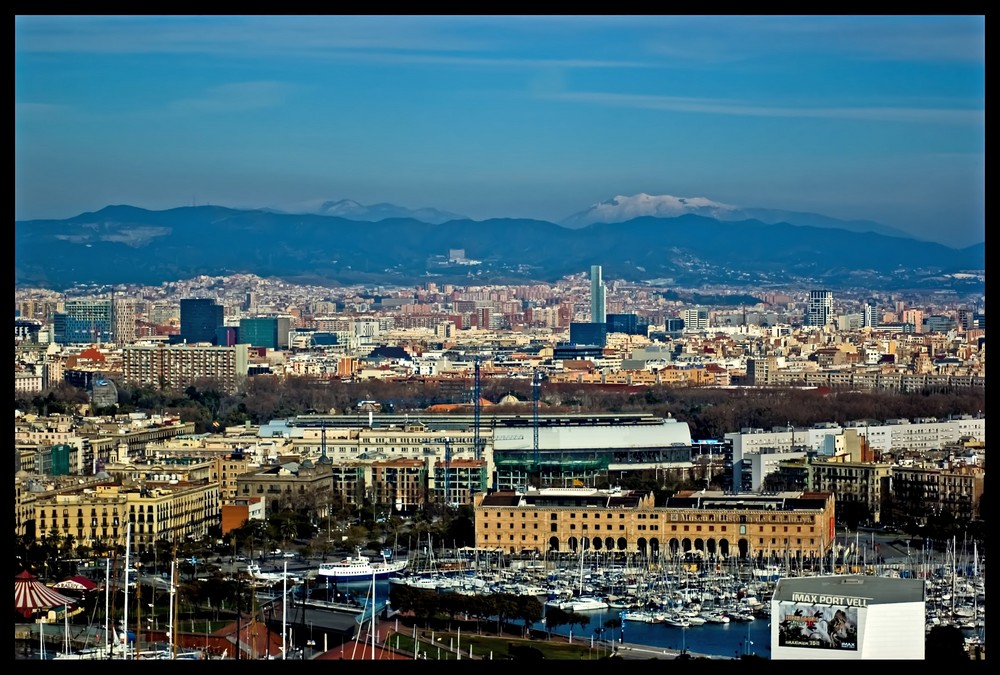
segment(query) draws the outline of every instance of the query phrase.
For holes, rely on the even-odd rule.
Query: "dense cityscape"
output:
[[[15,15],[14,142],[14,659],[25,661],[477,661],[726,661],[739,668],[776,662],[921,661],[968,664],[986,659],[985,338],[985,15],[419,15],[137,15]]]
[[[204,277],[160,285],[15,291],[15,528],[18,564],[47,583],[84,577],[99,585],[114,561],[118,579],[128,555],[152,594],[212,606],[212,598],[179,582],[215,584],[216,601],[241,607],[230,627],[228,654],[240,649],[241,619],[254,603],[238,589],[314,581],[329,556],[364,549],[403,558],[407,575],[432,561],[435,535],[453,569],[480,574],[485,564],[530,560],[561,568],[624,569],[691,564],[693,571],[728,570],[748,604],[715,610],[728,621],[763,613],[778,577],[796,571],[926,576],[908,553],[905,565],[880,553],[874,536],[925,548],[932,575],[949,565],[972,569],[961,605],[928,612],[926,627],[954,626],[981,658],[982,607],[968,615],[985,550],[982,504],[985,469],[985,296],[777,288],[758,297],[726,287],[690,290],[605,280],[597,265],[554,284],[515,286],[310,287],[247,275]],[[491,590],[542,598],[553,611],[547,626],[572,625],[581,591],[536,587],[534,591]],[[201,658],[223,658],[228,649],[152,628],[143,642],[169,644]],[[394,609],[419,616],[427,608],[399,589],[434,588],[428,576],[421,581],[393,579]],[[726,522],[733,509],[743,514],[739,531],[646,524],[661,513],[668,522]],[[288,633],[280,626],[277,638],[246,635],[254,653],[284,655]],[[577,532],[576,509],[628,520]],[[774,536],[774,509],[790,514],[798,536]],[[649,596],[621,607],[621,611],[652,611]],[[65,630],[62,655],[83,658]],[[298,567],[295,577],[281,575],[275,566],[281,559]],[[520,531],[541,513],[551,528]],[[519,604],[524,627],[542,618]],[[636,614],[628,619],[656,623],[670,619]],[[73,604],[49,617],[68,622]],[[274,598],[267,617],[260,625],[274,629]],[[710,419],[701,409],[730,410]],[[324,640],[344,637],[332,626]]]

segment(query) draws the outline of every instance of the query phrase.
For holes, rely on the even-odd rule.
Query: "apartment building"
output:
[[[152,549],[159,540],[174,541],[203,538],[220,525],[221,506],[217,486],[210,483],[162,483],[148,482],[142,486],[129,487],[119,484],[102,484],[35,500],[33,510],[37,537],[72,535],[77,546],[106,550],[126,543],[126,525],[131,522],[131,538],[134,551],[141,552]]]
[[[918,521],[925,520],[927,516],[948,511],[959,520],[982,518],[981,502],[984,491],[985,471],[983,467],[970,466],[942,467],[893,466],[892,471],[892,511],[896,520],[908,520],[916,516]]]
[[[209,379],[219,382],[227,391],[235,391],[238,383],[247,375],[249,364],[249,344],[239,344],[228,346],[210,346],[199,344],[161,345],[136,344],[124,347],[122,359],[122,377],[128,384],[148,384],[182,390],[200,379]]]

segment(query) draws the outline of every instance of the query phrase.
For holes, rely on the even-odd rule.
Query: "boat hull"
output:
[[[341,581],[361,580],[380,579],[385,579],[404,570],[407,566],[405,562],[382,565],[373,565],[367,568],[356,566],[346,567],[342,569],[332,568],[322,568],[316,573],[319,577]]]

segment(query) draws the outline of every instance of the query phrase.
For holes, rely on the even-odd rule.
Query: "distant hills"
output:
[[[432,224],[439,224],[453,220],[465,219],[465,216],[429,207],[414,209],[383,202],[370,205],[365,205],[350,199],[328,200],[311,203],[303,203],[283,211],[274,210],[275,212],[300,213],[334,216],[365,222],[375,222],[392,218],[410,218]]]
[[[688,212],[671,217],[640,216],[620,222],[591,224],[574,229],[553,223],[529,219],[449,220],[435,224],[414,218],[391,217],[374,222],[340,216],[194,206],[157,211],[119,205],[61,220],[15,221],[15,284],[60,289],[82,284],[160,283],[197,276],[248,273],[319,285],[362,284],[420,284],[432,279],[457,283],[525,283],[554,280],[602,264],[605,278],[635,281],[657,280],[678,287],[701,287],[711,284],[758,287],[797,283],[832,288],[853,287],[888,290],[907,287],[944,288],[973,292],[985,287],[982,275],[961,274],[985,269],[985,243],[962,249],[874,232],[749,219],[725,220]],[[699,209],[720,208],[710,203],[698,204]],[[464,250],[464,261],[448,254]]]
[[[690,198],[640,193],[632,196],[618,196],[598,203],[585,210],[572,215],[560,222],[564,227],[578,228],[597,223],[621,223],[643,216],[664,217],[675,217],[688,214],[697,215],[728,222],[756,220],[766,224],[784,223],[803,226],[838,229],[861,233],[870,232],[894,237],[911,238],[908,233],[870,220],[841,220],[813,213],[757,208],[745,208],[722,203],[700,197]]]

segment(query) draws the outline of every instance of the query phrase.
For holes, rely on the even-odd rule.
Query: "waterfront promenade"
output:
[[[436,630],[402,625],[397,618],[379,619],[375,625],[362,628],[356,639],[329,650],[306,658],[329,660],[414,660],[421,657],[430,660],[506,660],[511,650],[549,645],[575,646],[578,660],[594,660],[615,657],[625,660],[671,660],[682,656],[682,649],[613,640],[601,640],[548,633],[534,628],[529,638],[507,631],[500,634],[493,631],[462,632],[458,630]],[[696,653],[689,650],[683,650],[684,658],[733,660],[729,657]],[[372,645],[372,629],[376,638]],[[474,644],[475,649],[468,648]]]

